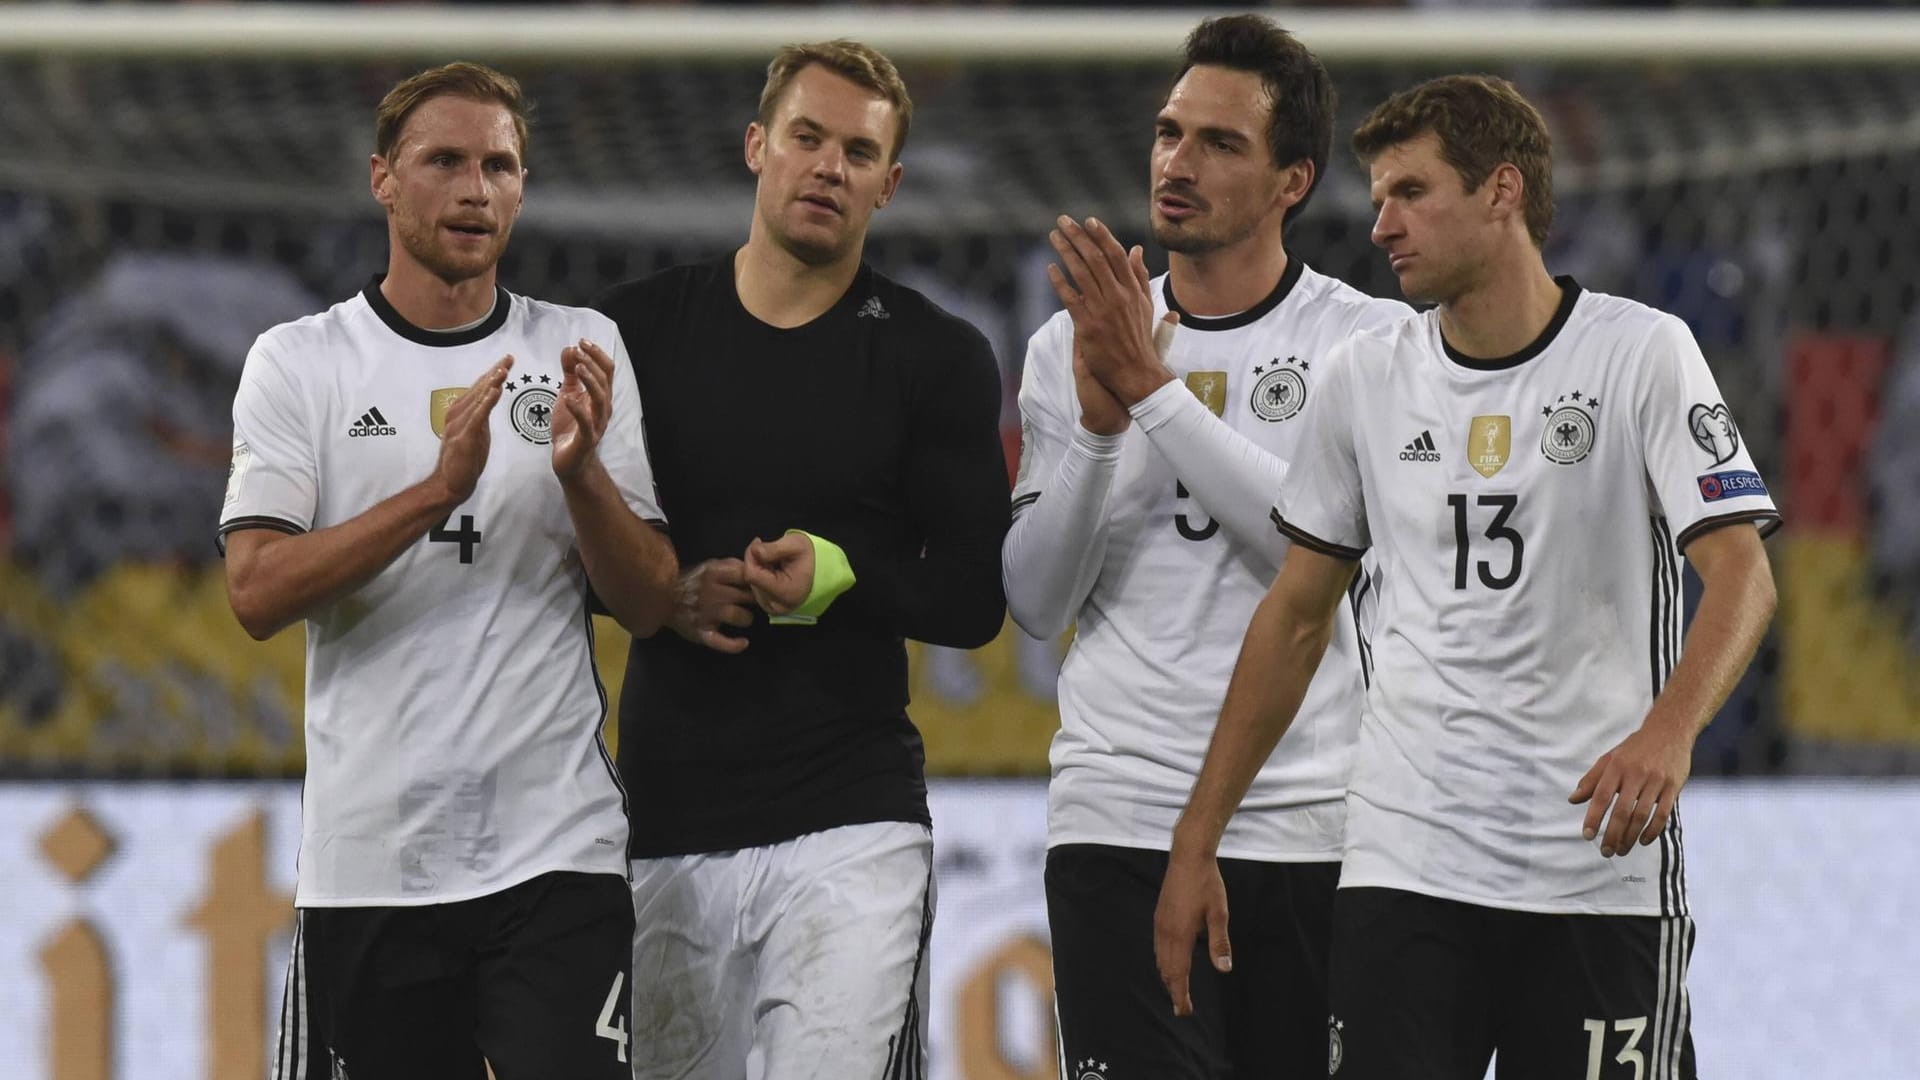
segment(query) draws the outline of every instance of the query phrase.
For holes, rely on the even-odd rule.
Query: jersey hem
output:
[[[1364,549],[1351,548],[1324,540],[1302,530],[1284,519],[1276,507],[1269,515],[1277,530],[1293,542],[1321,554],[1347,561],[1357,561],[1365,555]]]
[[[1425,884],[1413,885],[1387,877],[1374,878],[1343,874],[1338,888],[1384,888],[1491,909],[1553,915],[1585,915],[1665,917],[1676,913],[1664,911],[1658,901],[1644,906],[1619,906],[1487,898],[1460,891],[1438,888]]]
[[[1342,849],[1287,852],[1260,851],[1236,846],[1223,845],[1215,851],[1216,857],[1248,862],[1275,863],[1339,863],[1342,858]],[[1170,842],[1158,844],[1132,837],[1117,837],[1067,832],[1056,834],[1050,830],[1046,844],[1048,849],[1072,845],[1104,846],[1166,853],[1170,851]]]
[[[294,906],[300,908],[380,907],[384,908],[419,907],[463,902],[491,896],[515,887],[545,874],[559,872],[573,872],[589,874],[603,874],[630,881],[630,868],[624,864],[617,870],[609,870],[603,867],[590,867],[573,863],[538,866],[529,871],[480,888],[452,893],[398,898],[377,896],[316,898],[302,896],[297,885]]]
[[[714,833],[703,839],[697,835],[692,842],[644,845],[636,841],[629,843],[628,857],[630,861],[712,854],[772,846],[841,827],[894,822],[932,827],[931,813],[923,807],[911,812],[878,812],[868,815],[837,816],[795,827],[791,825],[753,832]]]
[[[1675,540],[1675,548],[1683,553],[1690,543],[1707,533],[1726,526],[1747,522],[1754,523],[1763,540],[1772,535],[1782,525],[1782,517],[1776,509],[1754,509],[1733,512],[1699,520],[1682,531]]]
[[[229,519],[218,526],[214,539],[217,552],[224,558],[226,551],[226,537],[231,532],[249,529],[262,528],[297,536],[308,532],[307,528],[289,520],[267,515],[250,515]]]

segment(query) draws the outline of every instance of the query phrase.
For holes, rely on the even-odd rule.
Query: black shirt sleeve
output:
[[[999,430],[1002,391],[996,362],[987,340],[973,327],[949,316],[956,331],[948,337],[950,347],[934,347],[912,391],[910,444],[906,465],[907,511],[924,544],[917,558],[902,559],[862,548],[857,539],[829,537],[846,551],[857,582],[821,619],[881,631],[932,644],[973,649],[992,641],[1004,624],[1006,604],[1000,565],[1002,543],[1010,525],[1009,481]]]

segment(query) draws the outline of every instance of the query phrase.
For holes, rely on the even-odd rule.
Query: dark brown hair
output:
[[[385,159],[390,157],[411,114],[425,101],[442,96],[453,96],[481,102],[497,103],[507,108],[513,119],[522,159],[526,157],[531,106],[517,80],[495,69],[470,62],[455,62],[420,72],[402,81],[389,90],[376,109],[376,153]]]
[[[1456,75],[1436,78],[1390,97],[1367,116],[1353,136],[1353,150],[1364,168],[1384,151],[1432,132],[1439,141],[1442,159],[1455,169],[1468,193],[1476,190],[1500,164],[1510,163],[1520,172],[1524,183],[1524,217],[1533,244],[1543,246],[1549,234],[1553,217],[1551,138],[1542,115],[1509,81],[1488,75]]]
[[[847,39],[836,39],[832,41],[789,45],[782,48],[770,62],[758,109],[758,120],[763,128],[770,126],[781,97],[794,78],[808,66],[818,65],[886,99],[895,108],[896,132],[889,160],[897,160],[906,140],[913,113],[913,105],[905,84],[894,64],[884,55],[867,45]]]
[[[1288,210],[1287,221],[1304,208],[1327,168],[1336,106],[1336,91],[1324,66],[1304,45],[1272,21],[1254,13],[1207,18],[1192,31],[1184,43],[1184,61],[1175,82],[1197,66],[1214,66],[1259,75],[1270,99],[1267,136],[1275,168],[1285,168],[1305,159],[1314,168],[1314,181],[1306,196]]]

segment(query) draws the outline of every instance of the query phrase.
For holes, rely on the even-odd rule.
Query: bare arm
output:
[[[439,459],[431,476],[340,524],[297,536],[262,528],[236,530],[227,536],[225,565],[230,605],[242,627],[256,640],[264,640],[294,622],[364,586],[470,497],[490,451],[489,418],[513,359],[509,356],[490,368],[448,410]]]
[[[1225,890],[1216,863],[1216,850],[1226,826],[1252,782],[1291,723],[1332,636],[1339,605],[1358,565],[1296,545],[1288,551],[1276,580],[1253,614],[1203,766],[1173,835],[1169,864],[1155,915],[1155,959],[1178,1016],[1192,1014],[1188,977],[1194,940],[1205,928],[1216,968],[1231,970]]]
[[[1705,589],[1676,666],[1639,729],[1594,763],[1570,797],[1570,803],[1589,803],[1582,834],[1589,840],[1602,833],[1602,822],[1613,807],[1601,844],[1602,855],[1624,854],[1634,843],[1651,844],[1666,827],[1680,791],[1690,775],[1692,749],[1699,732],[1710,722],[1750,663],[1775,611],[1777,597],[1769,561],[1758,531],[1742,522],[1704,532],[1690,543],[1685,554],[1701,577]]]
[[[677,557],[665,535],[639,517],[628,505],[594,451],[611,417],[615,360],[596,344],[583,342],[562,352],[563,381],[553,431],[553,463],[562,487],[583,565],[597,597],[624,628],[637,637],[649,637],[665,623],[673,607],[678,573]]]
[[[666,535],[631,511],[604,468],[596,461],[583,469],[580,477],[562,484],[583,565],[596,595],[625,630],[637,637],[649,637],[665,624],[673,608],[678,572],[677,557]]]

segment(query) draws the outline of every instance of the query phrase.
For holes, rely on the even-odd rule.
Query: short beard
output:
[[[1235,245],[1245,240],[1256,231],[1254,225],[1226,236],[1215,230],[1184,230],[1149,216],[1149,228],[1155,242],[1164,250],[1190,257],[1206,255]]]
[[[1152,223],[1150,229],[1156,243],[1164,250],[1188,256],[1204,255],[1225,246],[1210,235],[1182,231],[1170,226]]]
[[[490,249],[481,256],[477,263],[448,258],[434,241],[434,228],[415,219],[397,219],[395,232],[404,250],[433,276],[446,284],[452,285],[483,276],[496,266],[505,249],[508,232],[504,231],[494,234]]]

